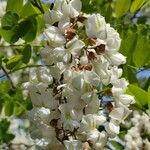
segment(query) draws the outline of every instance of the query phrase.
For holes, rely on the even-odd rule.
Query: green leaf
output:
[[[122,140],[125,140],[126,131],[121,131],[119,134],[119,138]]]
[[[117,18],[119,18],[126,14],[130,7],[131,1],[132,0],[116,0],[115,5],[115,14]]]
[[[124,147],[119,143],[115,141],[110,141],[110,142],[115,149],[116,150],[124,150]]]
[[[29,45],[24,46],[26,47],[24,48],[22,53],[23,57],[22,59],[23,63],[27,64],[30,60],[31,56],[31,51],[32,53],[31,49],[31,45],[27,44]]]
[[[14,27],[17,23],[19,19],[19,16],[17,14],[10,11],[6,12],[6,13],[3,17],[1,21],[2,27],[4,29],[9,30],[13,28],[11,27]]]
[[[41,13],[37,8],[33,7],[31,3],[29,2],[27,2],[24,6],[20,14],[20,17],[23,18],[27,18],[28,16],[28,18],[32,16],[36,16],[37,14],[41,14]]]
[[[134,96],[136,101],[138,105],[143,106],[147,104],[147,92],[137,86],[129,84],[131,85],[128,86],[127,93],[128,93]]]
[[[6,134],[5,134],[4,138],[4,142],[6,142],[7,143],[15,138],[15,135],[13,134],[8,133]]]
[[[148,106],[150,110],[150,87],[149,85],[148,92]]]
[[[13,113],[14,109],[14,105],[13,101],[6,101],[4,106],[5,110],[4,108],[5,114],[7,116],[11,116]]]
[[[140,67],[139,68],[143,66],[148,62],[150,57],[150,53],[149,48],[150,50],[150,44],[149,40],[146,36],[142,36],[140,33],[137,40],[137,43],[135,49],[133,53],[133,61],[136,67]]]
[[[141,8],[142,6],[146,1],[147,0],[134,0],[131,5],[130,10],[130,11],[133,15],[137,10]]]
[[[32,41],[36,38],[37,30],[37,22],[35,18],[30,18],[32,19],[26,20],[24,21],[19,24],[19,36],[23,38],[21,39],[23,39],[27,42],[31,42]]]
[[[8,120],[4,119],[3,118],[0,122],[0,143],[8,143],[12,140],[13,140],[15,136],[13,134],[9,133],[8,134],[9,125],[10,127],[10,122]]]
[[[15,13],[19,14],[19,13],[23,6],[23,0],[14,0],[16,1],[12,0],[7,0],[7,4],[6,11],[11,11]]]
[[[9,59],[10,60],[6,63],[6,67],[9,69],[13,69],[22,59],[22,55],[17,55],[13,57]]]
[[[3,130],[3,132],[7,132],[8,129],[10,125],[10,121],[9,123],[6,119],[2,119],[0,122],[0,130]]]
[[[1,54],[0,55],[0,67],[1,69],[2,61],[4,56]]]
[[[20,116],[21,115],[25,112],[26,108],[23,108],[25,107],[21,104],[19,105],[15,104],[14,111],[14,112],[16,116]]]
[[[4,39],[6,42],[10,43],[14,43],[18,41],[19,37],[18,30],[18,26],[13,27],[11,30],[7,30],[0,28],[0,34]]]

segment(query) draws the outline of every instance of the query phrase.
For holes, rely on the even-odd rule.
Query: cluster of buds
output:
[[[122,76],[122,70],[119,66],[126,62],[126,58],[118,52],[120,46],[121,40],[118,33],[110,25],[106,23],[104,17],[99,14],[86,15],[80,13],[82,4],[80,0],[56,0],[49,11],[45,13],[46,27],[44,34],[46,41],[47,41],[45,46],[41,51],[41,55],[45,63],[52,66],[45,68],[31,70],[30,81],[25,84],[28,89],[34,108],[30,113],[30,116],[35,125],[32,133],[37,138],[44,138],[48,143],[47,148],[61,150],[65,149],[70,150],[79,150],[86,149],[99,150],[105,147],[109,137],[114,137],[119,133],[120,125],[131,111],[127,108],[135,100],[132,96],[125,94],[128,83]]]

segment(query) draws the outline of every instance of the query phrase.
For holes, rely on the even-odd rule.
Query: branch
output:
[[[6,76],[10,82],[11,85],[13,89],[17,88],[15,87],[13,82],[9,75],[9,74],[2,65],[1,68],[5,74],[4,76],[3,74],[3,77]]]
[[[24,44],[15,45],[11,44],[12,45],[0,45],[0,47],[4,48],[5,47],[21,47],[26,45]],[[41,45],[32,45],[30,46],[37,47],[44,47]]]
[[[34,68],[39,67],[45,67],[45,66],[49,67],[53,65],[26,65],[28,66],[24,66],[20,68],[15,69],[11,71],[7,72],[7,75],[6,74],[6,72],[4,75],[0,76],[0,78],[2,78],[6,76],[17,71],[28,68],[32,68],[36,67]],[[3,71],[4,71],[4,70],[3,69]]]

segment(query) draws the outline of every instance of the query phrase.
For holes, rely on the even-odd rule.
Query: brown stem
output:
[[[1,68],[5,74],[5,75],[8,79],[9,80],[12,87],[14,90],[16,88],[10,76],[9,75],[9,74],[3,66],[1,66]]]

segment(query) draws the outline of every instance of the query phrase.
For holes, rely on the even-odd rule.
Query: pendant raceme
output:
[[[109,137],[115,137],[119,132],[120,127],[119,125],[128,115],[131,112],[128,107],[132,103],[134,102],[134,97],[125,94],[128,83],[124,78],[121,78],[122,70],[119,65],[126,63],[126,58],[118,52],[121,40],[118,33],[110,25],[105,22],[105,18],[99,14],[85,15],[80,15],[81,5],[81,0],[56,0],[52,9],[45,13],[46,25],[47,27],[44,32],[44,35],[47,40],[45,47],[41,51],[41,55],[46,64],[52,65],[50,68],[32,69],[30,81],[25,85],[29,92],[34,107],[38,107],[37,111],[45,109],[50,111],[47,115],[43,110],[42,114],[37,115],[36,110],[30,116],[38,129],[39,134],[48,141],[47,149],[55,148],[59,150],[65,149],[69,150],[94,149],[99,150],[105,147]]]

